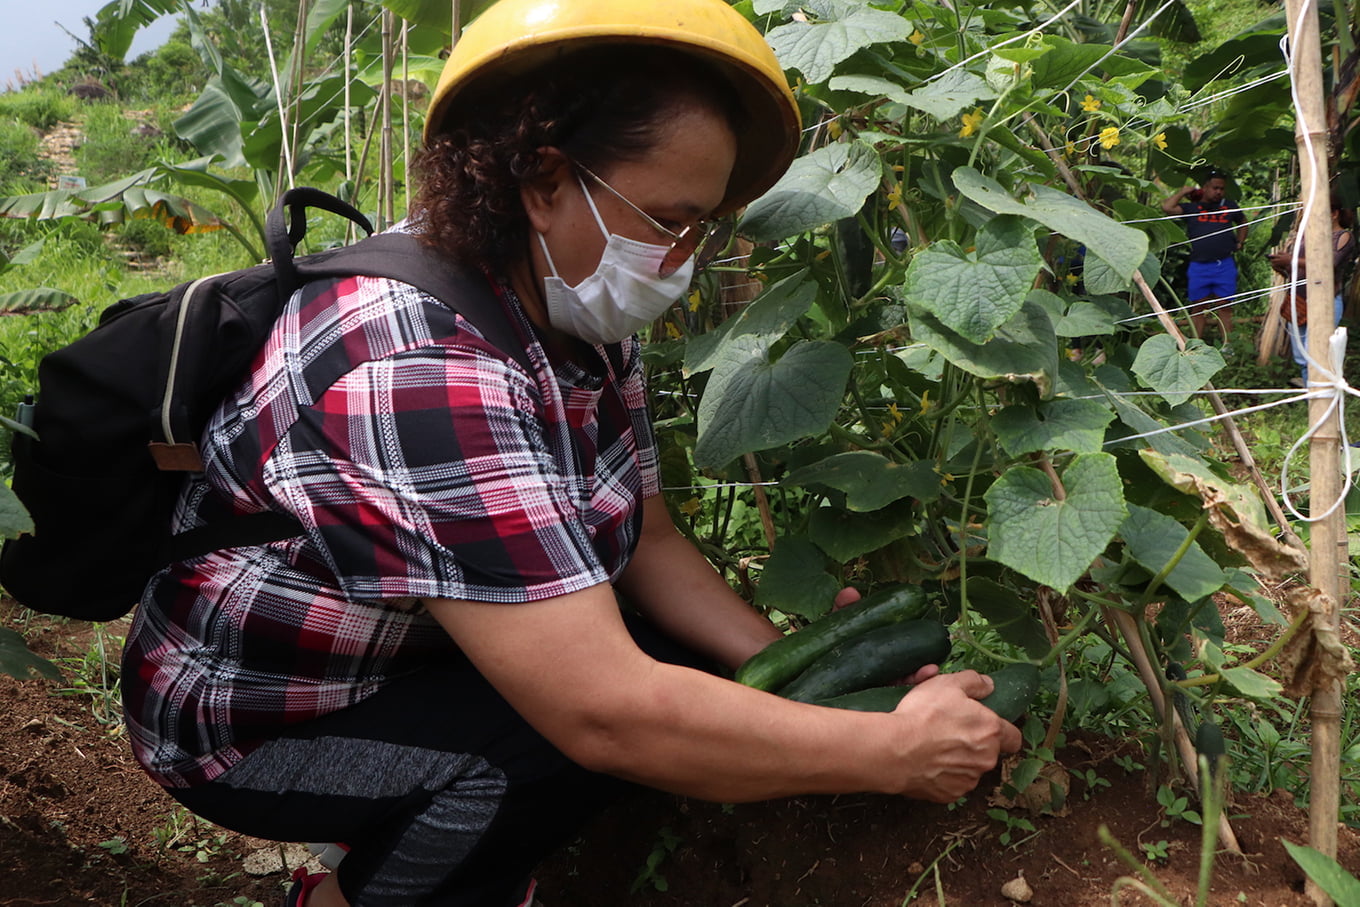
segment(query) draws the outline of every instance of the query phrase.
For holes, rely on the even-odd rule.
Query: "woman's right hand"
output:
[[[983,774],[996,767],[1000,754],[1019,751],[1023,741],[1019,729],[977,701],[993,692],[991,679],[975,671],[968,670],[936,675],[918,682],[892,714],[907,720],[913,747],[911,758],[904,761],[901,795],[942,803],[951,802],[975,788]]]

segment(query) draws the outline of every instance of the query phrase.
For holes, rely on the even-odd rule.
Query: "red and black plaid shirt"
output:
[[[280,729],[355,703],[394,677],[451,654],[455,645],[418,602],[433,597],[513,604],[557,596],[618,578],[638,539],[641,499],[658,491],[656,460],[636,340],[623,344],[619,374],[605,355],[593,375],[571,364],[551,366],[512,292],[497,288],[536,365],[532,376],[488,343],[469,323],[408,285],[382,279],[354,278],[308,285],[287,306],[244,387],[216,413],[204,437],[205,473],[188,484],[176,521],[180,529],[200,524],[228,508],[240,514],[270,509],[297,517],[306,532],[300,539],[220,552],[173,566],[152,579],[124,649],[123,696],[135,754],[151,775],[170,787],[210,781]]]

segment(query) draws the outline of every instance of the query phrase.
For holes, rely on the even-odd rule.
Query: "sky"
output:
[[[15,70],[21,70],[27,78],[32,78],[34,65],[42,75],[56,71],[79,46],[57,23],[84,39],[88,39],[88,32],[81,19],[91,17],[110,0],[0,0],[0,7],[5,13],[3,26],[0,30],[0,89],[8,82],[15,82]],[[128,56],[129,60],[162,44],[174,28],[173,17],[163,17],[139,32]]]

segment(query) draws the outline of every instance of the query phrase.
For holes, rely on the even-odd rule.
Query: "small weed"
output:
[[[1202,819],[1198,811],[1188,808],[1189,802],[1186,796],[1176,794],[1170,787],[1164,785],[1158,788],[1156,796],[1157,801],[1162,807],[1166,816],[1161,822],[1162,827],[1168,827],[1173,819],[1180,819],[1195,825],[1202,825]]]
[[[1169,857],[1169,849],[1170,845],[1168,841],[1163,839],[1153,843],[1143,843],[1139,846],[1148,862],[1165,862]]]
[[[1026,818],[1013,815],[1004,809],[994,808],[987,810],[987,815],[994,820],[1004,824],[1005,828],[999,837],[1000,843],[1004,846],[1011,846],[1027,839],[1029,835],[1036,832],[1035,826]],[[1025,833],[1025,837],[1018,837],[1018,833]]]
[[[121,855],[130,851],[126,841],[121,835],[112,839],[101,842],[97,845],[112,855]]]
[[[667,857],[676,850],[682,839],[668,826],[664,826],[659,829],[657,839],[642,868],[630,886],[630,893],[636,893],[649,886],[657,892],[666,892],[669,887],[667,880],[657,871]]]
[[[1111,782],[1099,776],[1094,768],[1088,768],[1083,770],[1072,770],[1071,775],[1084,784],[1083,799],[1088,801],[1099,787],[1111,788]]]
[[[1123,754],[1113,757],[1114,764],[1121,768],[1127,773],[1132,774],[1145,769],[1145,765],[1135,760],[1132,755]]]

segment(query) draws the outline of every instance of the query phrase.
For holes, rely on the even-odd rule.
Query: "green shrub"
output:
[[[32,128],[15,120],[0,119],[0,192],[7,194],[18,194],[44,190],[45,183],[52,170],[52,163],[41,156],[39,138]]]
[[[92,186],[116,180],[146,168],[164,155],[165,146],[160,135],[144,135],[137,132],[138,123],[124,115],[121,108],[115,104],[93,104],[88,107],[84,122],[84,140],[75,154],[81,173]]]
[[[26,125],[46,132],[60,122],[73,119],[77,111],[77,102],[75,98],[52,88],[30,88],[22,91],[0,94],[0,118],[12,118]]]
[[[130,101],[141,103],[182,103],[195,99],[209,76],[209,72],[189,43],[187,25],[182,25],[175,35],[156,51],[142,55],[128,69],[121,83],[123,96]]]

